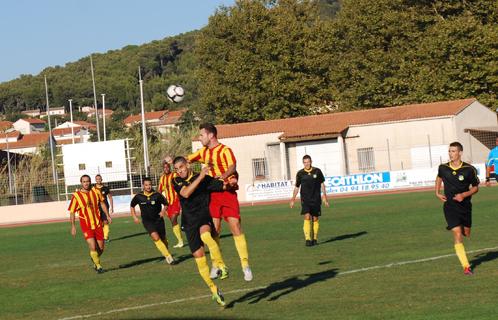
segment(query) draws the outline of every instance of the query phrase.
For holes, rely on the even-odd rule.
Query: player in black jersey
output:
[[[133,218],[134,222],[138,224],[139,220],[136,215],[135,206],[139,204],[143,226],[146,229],[157,248],[165,258],[167,263],[171,265],[176,264],[176,262],[167,247],[166,233],[165,229],[164,216],[166,214],[167,202],[163,195],[157,192],[152,189],[152,182],[150,178],[143,178],[143,191],[135,195],[130,204],[130,211]]]
[[[304,168],[298,171],[296,175],[296,182],[292,198],[290,202],[290,207],[293,208],[298,191],[300,190],[301,205],[302,207],[301,214],[304,215],[304,224],[303,229],[305,237],[305,242],[306,246],[316,245],[317,241],[319,226],[319,217],[321,214],[321,208],[322,198],[325,205],[329,208],[329,204],[326,195],[326,191],[324,183],[325,179],[322,171],[318,168],[312,166],[312,161],[310,155],[305,155],[303,158],[303,162]],[[313,240],[311,236],[311,219],[313,219]]]
[[[96,184],[93,187],[100,191],[104,200],[104,204],[106,205],[109,215],[114,214],[113,205],[113,199],[110,188],[104,185],[102,177],[99,173],[95,177]],[[99,208],[101,215],[102,220],[104,224],[103,225],[104,240],[107,244],[110,240],[109,239],[110,228],[107,220],[107,216],[103,213],[104,211],[102,207],[99,202]]]
[[[213,238],[216,234],[216,230],[213,223],[209,210],[210,193],[227,190],[227,185],[221,180],[215,179],[208,175],[210,168],[206,166],[202,169],[200,173],[194,173],[184,157],[176,157],[173,162],[174,167],[178,176],[173,179],[173,186],[180,198],[180,202],[182,210],[181,223],[182,229],[186,234],[191,252],[195,259],[199,272],[201,276],[212,292],[212,299],[216,301],[221,307],[225,305],[224,298],[221,292],[210,277],[210,272],[204,250],[204,244],[208,246],[210,252],[213,260],[213,265],[217,266],[221,271],[220,279],[224,279],[228,277],[227,267],[224,263],[219,246]]]
[[[435,193],[437,198],[444,202],[443,208],[448,230],[452,231],[454,238],[454,248],[466,275],[472,275],[471,267],[468,261],[463,243],[463,236],[470,237],[472,221],[472,209],[471,196],[478,192],[479,181],[476,168],[469,164],[461,160],[463,151],[463,146],[458,142],[454,142],[449,145],[449,155],[450,161],[439,166],[438,173],[435,184]],[[444,189],[444,194],[440,194],[441,184]]]

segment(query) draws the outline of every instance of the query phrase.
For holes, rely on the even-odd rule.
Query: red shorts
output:
[[[87,228],[85,224],[80,222],[81,229],[84,237],[86,240],[89,239],[94,238],[97,240],[99,240],[104,241],[104,237],[103,230],[102,226],[96,227],[98,228],[91,230],[93,229]]]
[[[175,215],[181,214],[180,213],[180,208],[181,210],[180,204],[178,196],[175,201],[171,204],[168,205],[167,210],[167,214],[169,218],[171,218]]]
[[[223,191],[221,192],[215,192],[211,193],[209,208],[210,212],[212,218],[223,218],[226,222],[229,216],[240,220],[240,210],[236,192]]]

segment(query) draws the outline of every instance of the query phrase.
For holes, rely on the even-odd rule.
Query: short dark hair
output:
[[[96,176],[95,174],[95,178],[100,177],[102,178],[101,174],[97,174]]]
[[[146,181],[150,181],[152,184],[152,179],[149,177],[144,177],[142,180],[142,184],[146,183],[144,182]]]
[[[305,159],[309,159],[311,162],[311,157],[308,155],[304,155],[302,159],[304,162]]]
[[[173,161],[173,165],[174,165],[179,162],[187,163],[187,159],[185,157],[181,156],[176,156],[178,157],[175,157]]]
[[[89,175],[85,174],[80,177],[80,182],[82,182],[83,178],[87,177],[88,178],[90,179],[90,183],[91,181],[91,177]]]
[[[209,133],[212,133],[216,138],[217,136],[217,129],[214,124],[210,123],[202,123],[199,127],[200,130],[203,129]]]
[[[449,147],[456,147],[460,150],[458,151],[463,151],[463,147],[461,143],[457,142],[454,142],[450,143]]]

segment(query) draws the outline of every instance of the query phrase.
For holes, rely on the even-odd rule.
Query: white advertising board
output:
[[[93,182],[95,174],[101,174],[104,181],[107,182],[127,180],[127,172],[125,146],[125,140],[111,140],[113,141],[94,142],[70,144],[62,146],[64,172],[64,176],[66,185],[78,185],[80,177],[84,174],[90,175]]]

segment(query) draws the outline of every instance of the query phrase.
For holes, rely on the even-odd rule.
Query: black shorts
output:
[[[315,205],[317,204],[312,204],[305,202],[301,202],[302,209],[301,211],[301,215],[307,214],[308,213],[315,217],[321,216],[321,204]]]
[[[165,239],[166,235],[165,224],[163,217],[159,219],[154,221],[155,220],[146,220],[142,219],[142,222],[145,229],[149,234],[151,234],[156,231],[161,239]]]
[[[462,226],[470,228],[472,224],[472,206],[470,202],[458,202],[450,200],[447,200],[443,206],[444,213],[447,224],[447,230],[450,230],[458,226]]]
[[[211,228],[211,234],[214,235],[216,234],[215,228],[211,218],[209,219],[204,222],[199,224],[195,226],[183,227],[182,228],[186,234],[186,237],[192,254],[200,248],[204,246],[204,244],[200,236],[200,230],[199,230],[202,225],[209,225]]]

